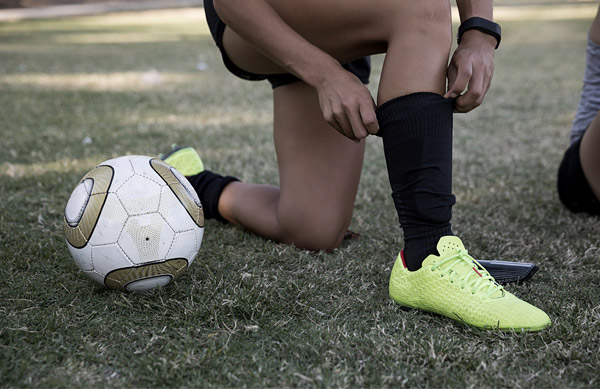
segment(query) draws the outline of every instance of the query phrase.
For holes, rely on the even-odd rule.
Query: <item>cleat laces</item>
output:
[[[440,267],[441,273],[441,277],[448,275],[451,279],[452,283],[456,281],[461,283],[461,289],[467,287],[471,287],[471,293],[474,294],[478,291],[484,293],[483,298],[487,299],[499,291],[504,295],[504,290],[502,286],[496,283],[493,277],[469,255],[467,250],[461,249],[457,249],[456,253],[445,258],[435,263],[430,270],[434,271]]]

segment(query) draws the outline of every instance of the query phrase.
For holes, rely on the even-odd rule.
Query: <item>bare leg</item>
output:
[[[446,72],[451,45],[451,18],[449,2],[423,2],[417,1],[410,4],[413,8],[409,10],[401,20],[389,20],[392,29],[378,93],[377,103],[380,105],[396,97],[418,92],[430,92],[444,95],[446,87]]]
[[[582,137],[580,148],[580,156],[582,168],[589,184],[596,198],[600,199],[600,111],[595,117]],[[589,38],[595,43],[600,44],[600,6],[598,12],[593,22],[589,32]]]
[[[590,38],[596,43],[600,44],[600,6],[597,13],[597,14],[594,20],[590,29],[589,34]]]
[[[339,246],[350,223],[360,176],[364,151],[364,142],[356,144],[336,132],[323,120],[314,90],[301,81],[274,89],[274,137],[280,175],[280,188],[262,185],[235,182],[225,188],[219,202],[219,212],[227,219],[267,238],[286,243],[291,243],[302,248],[331,250]]]
[[[584,134],[580,146],[580,153],[581,165],[589,185],[598,200],[600,197],[600,111],[594,119]]]

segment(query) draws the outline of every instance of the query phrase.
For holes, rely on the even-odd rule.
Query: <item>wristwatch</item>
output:
[[[457,39],[457,43],[460,44],[462,36],[467,30],[475,29],[486,34],[493,36],[497,41],[496,49],[499,47],[501,39],[501,26],[498,24],[489,20],[479,17],[472,17],[462,22],[458,30]]]

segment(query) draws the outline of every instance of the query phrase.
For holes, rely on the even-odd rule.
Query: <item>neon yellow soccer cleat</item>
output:
[[[172,151],[166,155],[160,154],[159,158],[176,169],[187,177],[193,176],[204,171],[204,166],[202,161],[195,149],[192,147],[180,147],[175,144],[171,145]]]
[[[400,305],[440,314],[472,326],[488,329],[535,331],[541,330],[551,324],[549,317],[541,310],[526,302],[519,299],[497,284],[491,275],[469,255],[459,238],[454,236],[441,237],[436,247],[441,256],[430,255],[425,259],[421,268],[415,271],[409,271],[404,264],[403,251],[399,255],[391,274],[389,289],[390,295]]]

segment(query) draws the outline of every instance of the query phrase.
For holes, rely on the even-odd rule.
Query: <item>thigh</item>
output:
[[[342,63],[373,54],[387,53],[382,73],[378,98],[379,105],[393,98],[415,92],[445,93],[446,81],[446,72],[452,40],[451,14],[449,0],[381,0],[377,1],[319,0],[267,0],[284,21],[311,43],[320,48]],[[223,39],[224,48],[233,63],[245,70],[260,74],[282,73],[283,69],[258,52],[232,29],[226,27]]]
[[[414,0],[380,0],[376,2],[362,1],[332,0],[328,1],[316,0],[266,0],[286,23],[311,43],[325,51],[341,63],[345,63],[362,57],[385,52],[389,31],[398,21],[390,17],[390,8],[399,9],[404,3],[409,4]],[[229,27],[224,31],[223,44],[226,52],[234,64],[247,71],[259,74],[269,74],[285,72],[282,68],[264,56]]]
[[[299,236],[312,241],[324,239],[322,246],[334,247],[341,242],[342,237],[350,223],[362,167],[364,151],[364,142],[354,143],[338,133],[324,121],[315,91],[303,81],[279,87],[274,90],[274,137],[280,176],[280,195],[278,209],[278,216],[281,226],[289,236]],[[293,242],[302,247],[304,242]]]

